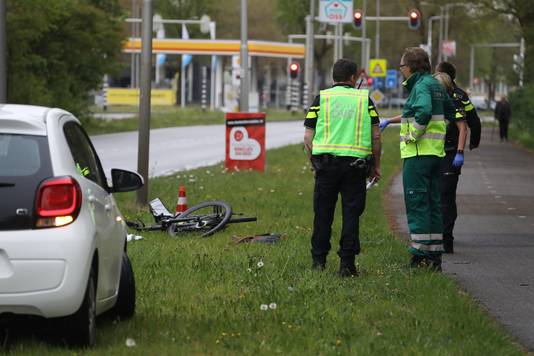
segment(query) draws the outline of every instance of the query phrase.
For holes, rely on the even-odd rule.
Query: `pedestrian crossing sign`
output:
[[[384,77],[386,76],[387,68],[387,63],[386,59],[370,59],[369,64],[369,76],[374,77]]]

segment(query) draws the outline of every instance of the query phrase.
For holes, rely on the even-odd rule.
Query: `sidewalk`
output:
[[[478,301],[513,335],[530,351],[534,351],[534,156],[508,143],[500,143],[497,131],[491,141],[491,129],[484,129],[480,148],[466,153],[459,184],[457,201],[458,207],[458,217],[455,230],[455,255],[444,255],[443,270]],[[402,193],[402,178],[400,174],[395,180],[390,193],[391,207],[396,213],[395,220],[402,234],[408,232]]]

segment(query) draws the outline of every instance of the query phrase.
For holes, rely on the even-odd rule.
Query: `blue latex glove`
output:
[[[457,168],[461,167],[463,165],[464,161],[464,157],[462,153],[457,153],[455,156],[454,161],[453,159],[452,165]]]
[[[388,119],[381,121],[379,125],[380,131],[381,132],[383,132],[390,123]]]

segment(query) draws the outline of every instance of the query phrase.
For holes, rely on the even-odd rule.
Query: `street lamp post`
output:
[[[315,7],[315,0],[310,0],[310,7],[309,14],[306,18],[306,52],[305,75],[305,84],[307,88],[308,94],[308,102],[310,102],[314,89],[313,80],[314,82],[314,29]]]
[[[6,0],[0,0],[0,103],[7,103],[7,48],[6,42],[7,38],[6,33]]]
[[[240,112],[249,112],[249,76],[248,53],[248,21],[247,4],[247,0],[241,0],[241,36],[240,59],[241,66],[240,87]]]
[[[137,191],[137,205],[142,206],[148,202],[148,185],[149,149],[150,127],[151,84],[152,74],[152,29],[153,15],[152,0],[143,0],[142,17],[142,41],[141,64],[141,71],[139,121],[138,150],[138,171],[144,179],[144,186]]]

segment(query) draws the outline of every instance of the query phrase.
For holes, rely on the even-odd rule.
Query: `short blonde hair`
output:
[[[439,82],[440,82],[449,94],[452,93],[453,89],[453,85],[451,77],[447,74],[442,72],[437,72],[432,76]]]

